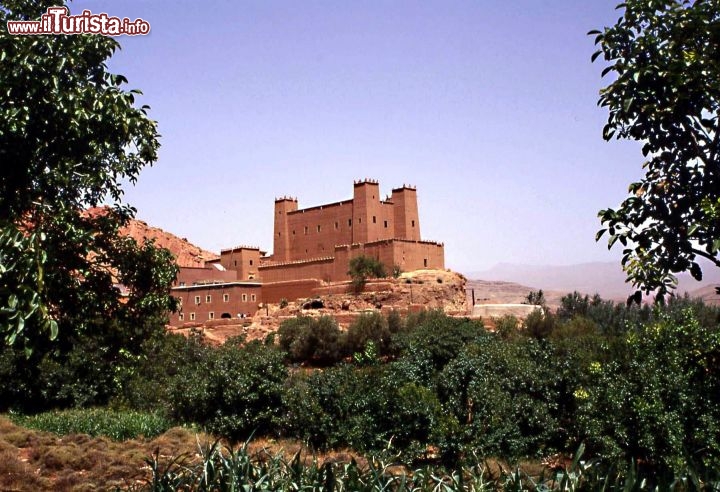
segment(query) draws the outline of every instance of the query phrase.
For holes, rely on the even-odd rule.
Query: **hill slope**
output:
[[[163,230],[159,228],[150,226],[145,222],[138,220],[131,220],[127,227],[122,229],[122,233],[130,236],[140,243],[145,239],[153,239],[156,246],[168,249],[175,256],[178,266],[183,267],[203,267],[205,261],[216,259],[219,257],[217,254],[204,250],[199,247],[192,244],[185,239]]]

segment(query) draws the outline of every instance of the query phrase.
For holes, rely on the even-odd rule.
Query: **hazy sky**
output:
[[[300,208],[351,198],[354,178],[379,179],[382,194],[405,183],[417,186],[422,238],[445,242],[447,266],[460,271],[482,270],[496,263],[561,264],[618,259],[620,254],[594,242],[598,209],[619,204],[630,182],[641,176],[642,156],[636,143],[604,142],[600,134],[608,113],[596,105],[603,65],[589,62],[595,46],[586,31],[612,24],[619,15],[614,0],[427,1],[209,1],[74,1],[70,7],[149,21],[152,32],[147,36],[118,38],[124,48],[111,59],[110,68],[129,77],[129,88],[140,88],[162,135],[159,163],[143,171],[136,187],[127,187],[126,200],[138,209],[138,217],[212,251],[242,243],[272,250],[273,204],[276,195],[297,196]]]

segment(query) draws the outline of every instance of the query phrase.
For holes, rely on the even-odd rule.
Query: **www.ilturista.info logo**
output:
[[[132,35],[147,35],[150,31],[150,24],[141,18],[131,21],[127,18],[110,17],[106,13],[94,14],[85,9],[80,15],[69,15],[68,7],[60,6],[47,8],[47,13],[42,15],[39,21],[7,21],[8,33],[12,35],[47,35],[70,34],[97,34],[109,36]]]

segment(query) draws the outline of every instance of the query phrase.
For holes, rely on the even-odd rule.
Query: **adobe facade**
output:
[[[257,247],[239,246],[221,251],[220,259],[205,263],[205,268],[181,268],[174,292],[182,301],[182,313],[172,315],[171,324],[203,321],[224,316],[254,315],[261,302],[275,302],[282,291],[288,299],[308,296],[310,288],[324,282],[349,281],[348,271],[350,259],[363,255],[375,258],[384,264],[389,273],[396,267],[403,271],[426,269],[444,269],[444,244],[421,240],[416,188],[409,186],[395,187],[390,195],[382,200],[378,181],[366,179],[354,182],[352,199],[301,209],[296,198],[282,197],[275,200],[274,215],[273,254],[269,256]]]

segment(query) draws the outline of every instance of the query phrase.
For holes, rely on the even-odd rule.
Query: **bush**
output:
[[[283,353],[274,348],[253,341],[242,348],[236,343],[227,342],[221,348],[208,350],[206,359],[195,366],[188,366],[171,380],[171,398],[174,403],[173,416],[179,421],[199,423],[209,431],[234,440],[246,439],[253,433],[260,435],[272,434],[276,429],[282,414],[282,402],[283,386],[287,377],[287,371],[283,363]]]
[[[518,330],[521,325],[521,323],[519,319],[513,315],[508,314],[496,319],[495,324],[496,328],[496,332],[501,338],[506,339],[511,339],[516,337],[518,333]]]
[[[509,343],[495,337],[487,337],[479,343],[470,345],[459,353],[458,357],[448,363],[438,379],[440,397],[445,407],[457,421],[466,424],[461,437],[466,451],[473,451],[478,456],[500,456],[514,458],[532,455],[539,456],[545,453],[549,443],[558,442],[555,434],[558,424],[554,416],[554,403],[557,399],[555,374],[545,369],[550,367],[545,349],[532,339],[527,339],[519,343]]]
[[[126,330],[119,323],[110,320],[103,323],[93,324],[84,335],[54,342],[46,341],[42,350],[38,349],[28,356],[21,346],[0,344],[0,411],[11,409],[26,413],[36,413],[56,408],[83,407],[106,405],[121,389],[125,377],[136,365],[139,353],[123,349],[115,337],[123,336],[114,332]]]
[[[213,349],[204,343],[203,335],[193,334],[188,337],[175,334],[163,333],[145,342],[142,348],[142,353],[133,372],[128,373],[122,385],[122,390],[111,402],[114,407],[129,408],[142,411],[161,412],[169,416],[172,412],[171,380],[180,373],[186,373],[190,368],[203,364]]]
[[[397,342],[401,352],[401,361],[408,367],[412,366],[413,371],[419,379],[410,380],[425,384],[450,361],[457,356],[466,345],[489,336],[480,322],[463,319],[449,317],[441,311],[427,311],[408,317],[406,324],[406,332],[397,337]]]
[[[346,336],[346,350],[351,354],[364,351],[369,341],[374,344],[380,355],[388,355],[391,345],[391,335],[387,320],[377,312],[362,314],[349,326]]]
[[[386,276],[385,266],[377,259],[366,256],[358,256],[350,260],[348,274],[351,278],[353,288],[355,292],[359,292],[363,289],[367,279],[370,278],[382,278]]]
[[[351,366],[343,366],[320,371],[316,371],[309,375],[297,374],[291,379],[284,403],[286,410],[285,420],[287,432],[291,436],[305,440],[315,447],[323,449],[347,446],[360,451],[384,447],[390,437],[386,420],[389,415],[384,389],[379,383],[378,373],[383,368],[356,369]]]
[[[393,335],[404,331],[405,327],[402,319],[399,312],[395,308],[388,313],[387,318],[387,323],[389,332]]]
[[[556,317],[549,312],[544,312],[540,309],[536,309],[529,314],[525,320],[523,327],[524,334],[537,339],[543,339],[548,337],[552,333],[556,326]]]
[[[283,321],[278,331],[280,348],[287,353],[288,360],[292,362],[311,362],[317,365],[326,365],[334,363],[341,359],[346,352],[342,335],[334,318],[327,316],[316,318],[304,316]]]
[[[307,374],[297,373],[290,379],[284,401],[286,430],[289,436],[305,440],[315,447],[322,449],[334,448],[347,446],[360,451],[385,450],[392,441],[393,448],[414,457],[425,448],[434,429],[442,414],[442,408],[433,391],[423,386],[396,380],[394,373],[382,366],[363,368],[341,366]]]

